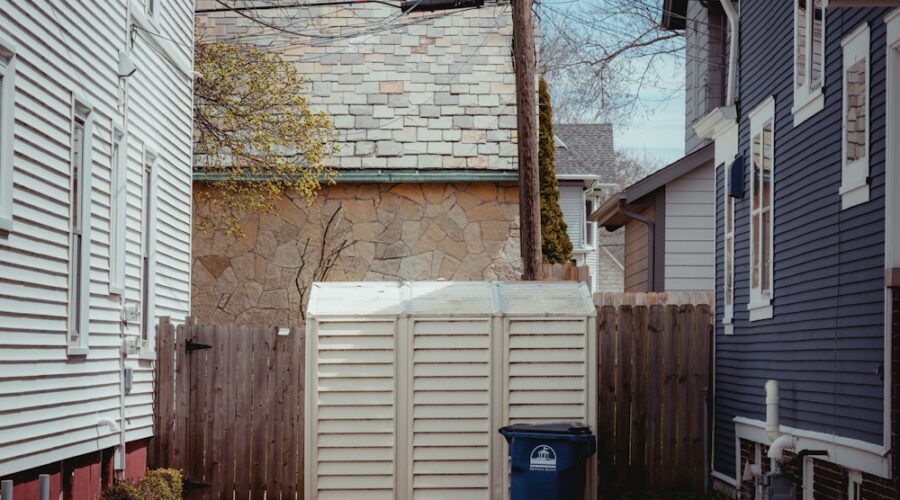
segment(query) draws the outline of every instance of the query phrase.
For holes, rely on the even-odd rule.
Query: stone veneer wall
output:
[[[518,215],[518,190],[516,186],[479,183],[457,184],[433,183],[429,184],[340,184],[324,188],[311,206],[291,194],[277,202],[276,214],[250,216],[243,225],[245,236],[241,239],[229,238],[220,233],[195,232],[193,242],[192,312],[196,322],[211,324],[296,324],[300,322],[300,295],[294,284],[303,247],[309,238],[308,257],[317,260],[325,221],[337,209],[341,209],[334,234],[356,242],[343,253],[327,279],[344,281],[450,279],[455,280],[518,280],[521,274]]]

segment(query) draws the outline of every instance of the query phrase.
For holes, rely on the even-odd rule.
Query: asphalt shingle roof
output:
[[[615,183],[617,179],[614,153],[612,124],[606,123],[598,124],[554,124],[554,132],[556,139],[555,167],[557,175],[598,175],[602,183]]]

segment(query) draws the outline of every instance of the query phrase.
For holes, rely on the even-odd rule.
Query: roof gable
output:
[[[602,183],[616,183],[615,154],[613,144],[613,138],[612,125],[608,123],[598,124],[554,124],[554,130],[556,150],[554,162],[557,176],[597,176]]]

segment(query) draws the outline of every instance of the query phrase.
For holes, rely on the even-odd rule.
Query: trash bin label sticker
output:
[[[533,449],[530,458],[530,471],[541,471],[556,472],[557,464],[556,454],[552,447],[545,445],[539,445]]]

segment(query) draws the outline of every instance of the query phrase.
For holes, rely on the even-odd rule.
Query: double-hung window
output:
[[[13,168],[13,147],[14,103],[16,60],[16,50],[13,44],[0,37],[0,235],[9,232],[12,228]]]
[[[155,329],[155,297],[156,275],[155,269],[156,225],[156,197],[157,153],[145,151],[143,164],[142,223],[142,246],[141,256],[142,260],[141,291],[141,343],[140,348],[142,357],[151,357],[154,351]]]
[[[842,208],[846,209],[869,201],[869,147],[870,67],[869,60],[870,38],[869,25],[863,24],[842,41],[843,53],[843,97],[842,120],[842,183],[839,192],[842,198]]]
[[[750,300],[748,306],[751,321],[772,318],[773,279],[773,249],[774,215],[773,211],[774,191],[774,120],[775,102],[771,96],[750,113],[750,180],[750,219],[750,279]]]
[[[112,135],[110,187],[110,258],[110,278],[109,289],[111,293],[120,295],[124,293],[125,276],[125,260],[126,194],[126,149],[125,130],[114,125]]]
[[[585,198],[585,217],[584,240],[584,245],[587,247],[593,247],[594,243],[595,223],[589,219],[593,211],[593,198]]]
[[[83,98],[73,94],[71,129],[70,209],[69,272],[68,315],[68,354],[73,355],[86,355],[88,351],[89,323],[91,223],[92,143],[91,139],[93,125],[92,106]]]
[[[792,109],[795,127],[819,111],[823,109],[824,101],[823,87],[825,59],[825,14],[828,0],[795,0],[794,8],[794,104]]]

